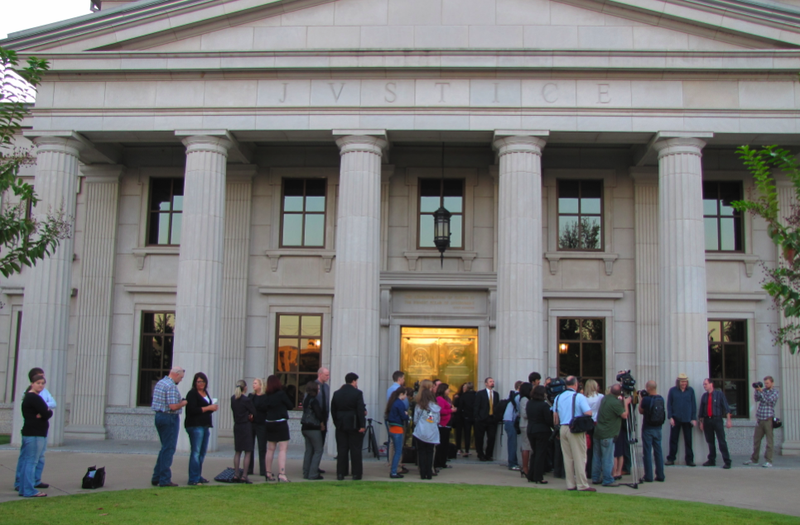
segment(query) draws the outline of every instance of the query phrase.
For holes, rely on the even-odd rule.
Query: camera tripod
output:
[[[630,471],[633,481],[632,483],[619,483],[624,485],[638,490],[638,485],[643,482],[643,476],[640,476],[639,464],[636,449],[636,445],[638,442],[638,421],[637,417],[638,413],[636,409],[638,402],[638,397],[635,393],[625,392],[625,397],[631,397],[631,402],[628,408],[628,416],[626,422],[627,440],[631,462],[631,467]]]
[[[368,453],[372,453],[376,459],[380,459],[380,451],[378,445],[375,431],[373,425],[373,418],[367,418],[367,425],[365,431],[365,436],[367,443],[367,449]],[[376,422],[380,425],[384,424],[379,421]]]

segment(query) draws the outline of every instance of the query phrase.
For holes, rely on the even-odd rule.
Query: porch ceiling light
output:
[[[441,268],[443,266],[443,258],[445,250],[450,247],[450,225],[451,213],[442,206],[433,214],[434,218],[434,243],[440,253]]]

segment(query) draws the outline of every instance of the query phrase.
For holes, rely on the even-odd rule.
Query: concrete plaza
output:
[[[800,473],[800,457],[776,456],[773,469],[743,466],[746,456],[733,456],[733,469],[674,466],[666,469],[666,483],[641,483],[638,489],[623,486],[616,488],[598,488],[598,492],[700,502],[800,516],[800,508],[796,500],[796,488]],[[89,465],[105,466],[107,473],[106,484],[102,491],[136,489],[169,490],[151,487],[150,481],[159,445],[154,441],[68,441],[65,446],[48,450],[43,480],[51,485],[45,491],[51,497],[93,492],[80,489],[81,478]],[[565,482],[547,475],[548,485],[544,486],[531,484],[499,463],[482,463],[471,457],[452,461],[453,468],[444,470],[433,482],[440,483],[480,484],[524,487],[533,490],[565,490]],[[9,445],[0,446],[0,503],[20,499],[12,489],[18,450]],[[223,444],[219,450],[208,455],[204,465],[204,476],[210,479],[232,464],[233,446]],[[364,460],[364,481],[390,481],[385,458]],[[291,445],[289,451],[287,465],[288,476],[292,482],[301,482],[303,446]],[[176,454],[173,466],[173,481],[185,487],[188,477],[188,454]],[[325,456],[322,463],[326,479],[315,483],[335,482],[335,463],[331,457]],[[395,483],[421,482],[413,465],[410,474]],[[264,483],[263,477],[251,476],[253,483]],[[630,476],[626,476],[621,482],[631,482]]]

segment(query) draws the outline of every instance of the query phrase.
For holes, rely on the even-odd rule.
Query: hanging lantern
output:
[[[450,245],[450,223],[451,213],[442,206],[433,214],[434,220],[434,243],[440,253],[441,265],[443,268],[443,256],[445,251]]]
[[[559,353],[562,354],[566,354],[568,350],[568,344],[564,343],[561,343],[559,346]]]

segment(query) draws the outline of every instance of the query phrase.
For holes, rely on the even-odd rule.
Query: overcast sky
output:
[[[0,39],[4,38],[11,33],[83,15],[90,13],[90,0],[2,0],[2,8],[0,8]]]

